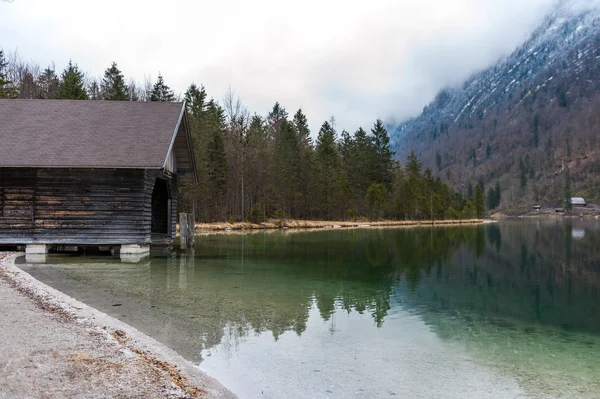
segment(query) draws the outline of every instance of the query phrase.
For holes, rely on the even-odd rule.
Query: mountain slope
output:
[[[600,169],[600,141],[596,137],[600,127],[600,10],[594,2],[563,1],[559,4],[525,43],[495,66],[475,75],[460,88],[447,89],[440,92],[432,103],[425,107],[421,115],[394,128],[392,136],[395,149],[402,160],[411,151],[415,151],[427,166],[449,180],[458,188],[463,189],[478,182],[490,185],[498,180],[502,188],[502,206],[506,208],[528,207],[533,202],[543,202],[562,198],[564,182],[568,174],[574,193],[594,198],[600,198],[600,183],[593,181]]]

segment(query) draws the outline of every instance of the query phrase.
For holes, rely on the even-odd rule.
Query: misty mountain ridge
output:
[[[502,205],[513,208],[523,206],[527,203],[554,199],[561,196],[563,181],[562,176],[568,171],[575,192],[600,198],[600,187],[588,174],[600,171],[599,149],[595,134],[600,125],[597,116],[600,112],[600,1],[570,1],[559,2],[529,38],[511,54],[493,66],[471,77],[461,87],[442,90],[418,117],[392,127],[392,143],[402,161],[410,151],[415,151],[425,165],[449,180],[458,188],[478,183],[489,184],[500,181],[504,193]]]

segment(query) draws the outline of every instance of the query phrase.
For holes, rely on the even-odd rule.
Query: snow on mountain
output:
[[[406,144],[432,129],[452,129],[452,126],[474,118],[483,119],[491,107],[502,105],[505,101],[535,82],[534,91],[553,79],[553,76],[547,77],[545,82],[538,82],[540,75],[554,65],[565,61],[564,56],[572,49],[581,47],[574,62],[576,66],[570,65],[566,74],[577,74],[582,72],[583,60],[593,55],[600,63],[600,55],[594,45],[594,41],[589,39],[600,34],[600,0],[569,0],[559,2],[555,8],[549,13],[540,27],[531,35],[529,39],[508,56],[492,67],[475,75],[458,88],[443,89],[418,117],[392,127],[392,141],[401,156],[411,149]],[[577,59],[582,61],[577,67]]]

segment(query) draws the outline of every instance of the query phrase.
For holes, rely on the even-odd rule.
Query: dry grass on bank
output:
[[[302,229],[332,229],[339,228],[400,227],[429,226],[434,225],[438,226],[449,225],[458,225],[479,224],[483,223],[483,219],[455,220],[415,221],[379,221],[375,222],[363,221],[330,221],[296,220],[291,219],[283,220],[277,220],[273,219],[261,224],[256,224],[243,222],[229,223],[225,222],[219,223],[196,223],[195,227],[196,233],[203,233],[217,231],[250,230]]]

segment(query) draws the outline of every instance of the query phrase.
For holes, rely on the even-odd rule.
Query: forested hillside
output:
[[[600,127],[600,14],[595,7],[580,7],[582,2],[563,1],[546,19],[542,26],[514,53],[491,68],[476,75],[459,88],[443,90],[419,117],[392,128],[393,147],[401,157],[414,150],[424,164],[449,181],[458,190],[465,193],[477,183],[486,186],[489,200],[500,196],[501,201],[491,200],[490,208],[513,210],[529,208],[532,204],[559,201],[571,195],[580,195],[592,200],[600,198],[600,183],[597,178],[600,168],[600,141],[597,137]]]
[[[267,115],[251,114],[231,90],[220,102],[209,97],[204,87],[192,83],[181,98],[170,89],[160,74],[155,82],[147,81],[142,84],[126,79],[114,61],[99,80],[85,75],[72,60],[59,75],[53,67],[42,68],[34,63],[24,62],[14,52],[7,58],[0,50],[0,98],[103,100],[116,101],[166,101],[185,100],[188,108],[200,181],[198,186],[183,189],[183,204],[193,204],[199,221],[249,220],[258,223],[267,217],[335,220],[361,218],[435,219],[484,217],[486,196],[479,185],[473,190],[472,201],[463,199],[429,169],[424,170],[415,154],[409,154],[405,168],[393,159],[388,133],[380,119],[375,122],[369,132],[361,128],[352,134],[344,130],[338,134],[334,117],[323,122],[314,142],[306,116],[300,109],[291,114],[277,102]]]

